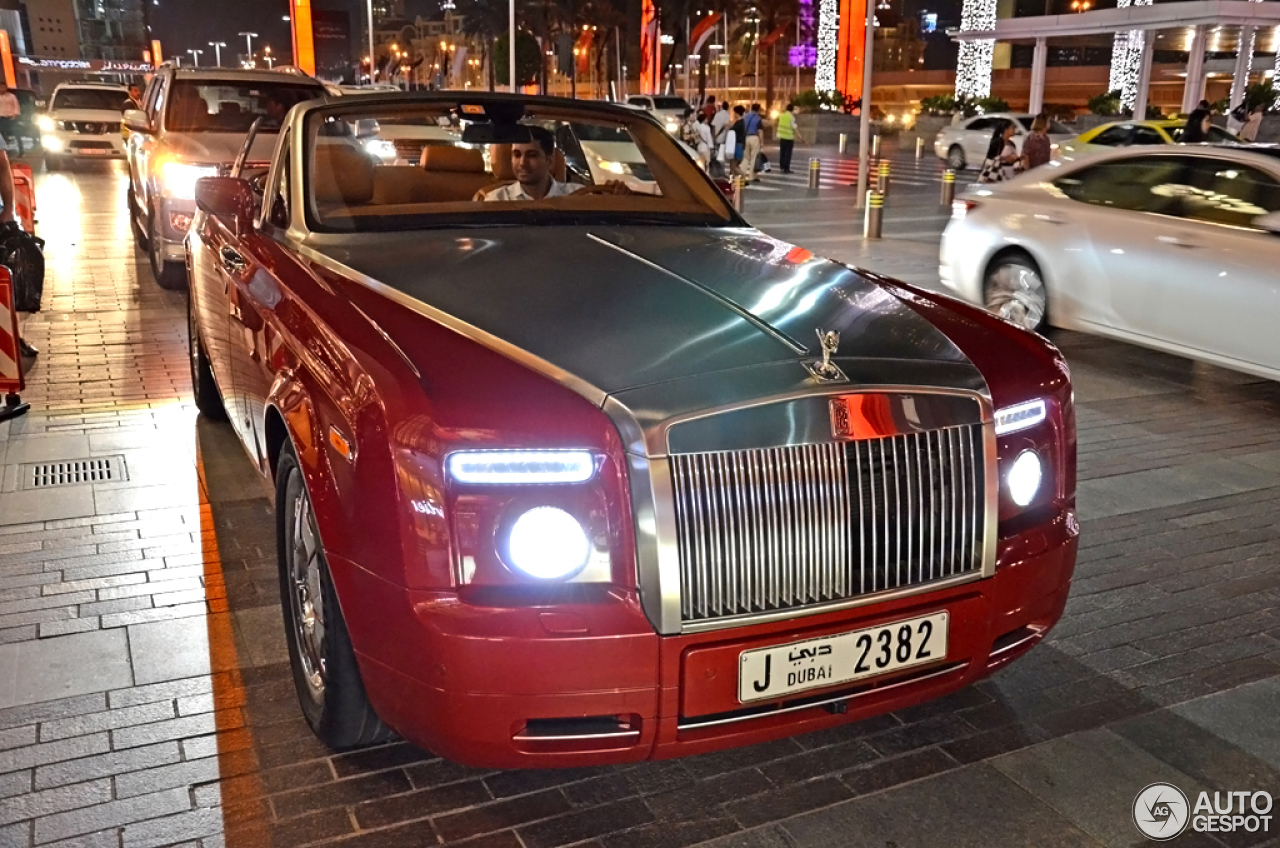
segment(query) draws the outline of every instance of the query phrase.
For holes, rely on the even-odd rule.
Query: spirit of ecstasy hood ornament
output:
[[[840,333],[833,331],[824,331],[820,327],[816,331],[821,347],[822,353],[822,360],[804,363],[814,378],[821,382],[834,382],[848,380],[840,368],[831,361],[831,357],[837,352],[840,340]]]

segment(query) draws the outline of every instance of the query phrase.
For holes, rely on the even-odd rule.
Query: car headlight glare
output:
[[[995,432],[997,436],[1015,432],[1030,428],[1044,421],[1047,415],[1047,408],[1043,398],[1006,407],[995,412]]]
[[[628,175],[632,172],[630,166],[625,163],[609,160],[599,159],[598,164],[601,169],[621,175]]]
[[[596,468],[595,456],[588,450],[500,450],[496,451],[463,451],[449,455],[447,466],[450,476],[459,483],[487,485],[536,484],[569,484],[586,482],[594,476]]]
[[[53,152],[61,152],[65,147],[64,142],[59,138],[55,136],[43,136],[41,140],[42,146],[47,150]]]
[[[214,177],[218,175],[218,169],[214,166],[192,165],[174,161],[164,161],[161,168],[162,184],[164,189],[170,196],[181,199],[193,199],[195,195],[195,185],[198,180],[205,177]]]
[[[1031,503],[1039,490],[1042,479],[1042,465],[1038,454],[1031,450],[1025,450],[1015,459],[1006,476],[1006,483],[1010,497],[1017,506],[1024,507]]]
[[[36,122],[39,129],[45,132],[52,132],[55,128],[55,123],[53,119],[47,115],[42,115],[37,117]]]
[[[369,154],[382,159],[395,159],[398,154],[393,142],[385,139],[378,139],[368,139],[364,141],[364,147]]]
[[[591,544],[586,531],[578,520],[567,511],[554,506],[539,506],[528,510],[519,515],[511,526],[506,543],[506,559],[509,565],[532,577],[545,580],[566,579],[579,571],[587,564],[590,554]]]

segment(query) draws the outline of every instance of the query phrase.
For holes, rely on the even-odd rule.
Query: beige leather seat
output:
[[[315,160],[312,176],[313,192],[318,206],[356,207],[369,203],[374,194],[375,168],[373,161],[363,150],[344,143],[317,144],[314,153]]]
[[[492,182],[493,178],[485,169],[484,157],[480,150],[444,145],[431,145],[424,147],[419,163],[429,178],[430,201],[443,202],[468,200],[479,190]]]

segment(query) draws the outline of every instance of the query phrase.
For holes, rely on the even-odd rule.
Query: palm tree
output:
[[[481,60],[488,68],[488,82],[490,92],[496,89],[495,72],[492,60],[492,45],[508,28],[508,8],[506,3],[495,0],[456,0],[458,13],[464,16],[463,29],[465,34],[479,41],[481,45]]]
[[[770,34],[787,22],[796,20],[799,12],[799,0],[756,0],[756,7],[761,19],[760,23],[762,35]],[[775,88],[777,41],[773,41],[768,48],[769,53],[765,67],[765,110],[771,109],[774,98]]]

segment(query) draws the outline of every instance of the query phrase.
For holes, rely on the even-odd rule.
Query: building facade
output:
[[[141,60],[148,44],[141,0],[26,0],[26,9],[31,37],[30,52],[40,57],[60,59],[76,59]]]

